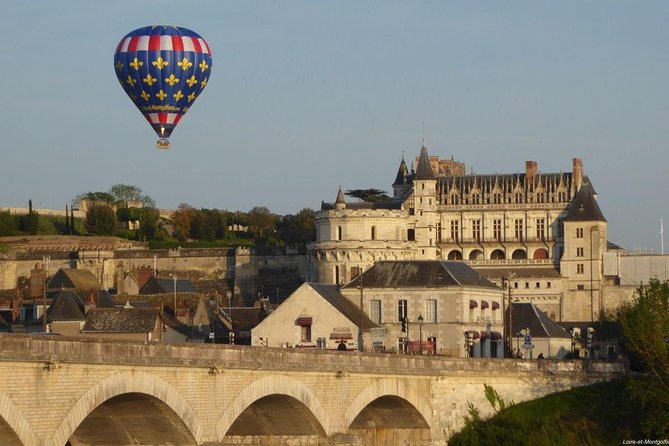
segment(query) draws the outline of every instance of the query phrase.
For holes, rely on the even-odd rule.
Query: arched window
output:
[[[376,226],[372,226],[371,229],[371,240],[376,240]]]
[[[407,240],[410,241],[415,241],[415,229],[412,228],[407,230]]]
[[[458,250],[453,250],[448,253],[448,260],[462,260],[463,256],[462,257],[462,252]]]
[[[492,251],[490,255],[490,259],[495,260],[500,260],[505,259],[505,253],[503,250],[499,249],[496,249]]]
[[[512,259],[527,259],[527,253],[522,249],[516,249],[512,254]]]
[[[341,226],[338,226],[337,231],[337,240],[342,240],[343,238],[343,230]]]

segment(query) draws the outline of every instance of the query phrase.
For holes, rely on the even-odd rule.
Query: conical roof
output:
[[[595,198],[594,190],[589,182],[584,182],[571,203],[567,210],[567,214],[564,221],[607,221],[604,217],[602,212]]]
[[[407,175],[408,175],[408,169],[403,156],[397,173],[397,175],[395,181],[394,180],[393,186],[397,186],[405,184],[405,180]]]
[[[415,175],[413,180],[435,180],[434,172],[430,164],[428,152],[426,147],[422,146]]]
[[[339,188],[336,199],[335,204],[345,204],[345,199],[344,194],[340,186]]]

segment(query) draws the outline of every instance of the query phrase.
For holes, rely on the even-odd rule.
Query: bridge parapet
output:
[[[513,374],[530,374],[534,373],[604,375],[619,376],[625,373],[623,362],[546,360],[520,360],[481,358],[455,358],[432,356],[326,351],[204,344],[168,344],[113,340],[7,334],[0,336],[0,361],[39,361],[59,363],[113,364],[120,365],[185,367],[192,368],[234,368],[238,369],[335,372],[421,376]]]

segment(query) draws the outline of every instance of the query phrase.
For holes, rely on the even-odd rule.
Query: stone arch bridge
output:
[[[615,378],[625,373],[621,363],[569,361],[535,361],[496,359],[461,359],[348,352],[308,351],[200,344],[156,344],[0,334],[0,443],[4,445],[169,444],[211,445],[240,444],[348,445],[385,444],[446,444],[448,437],[460,428],[470,401],[485,415],[490,409],[484,397],[483,384],[492,385],[505,400],[523,401],[573,387]]]

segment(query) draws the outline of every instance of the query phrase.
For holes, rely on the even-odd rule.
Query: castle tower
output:
[[[412,206],[410,209],[410,215],[413,213],[412,219],[414,224],[415,234],[415,241],[417,242],[418,254],[421,258],[432,259],[436,258],[436,250],[437,234],[436,225],[438,217],[436,212],[437,206],[436,186],[437,182],[435,174],[431,165],[427,149],[424,145],[421,150],[415,174],[413,178],[413,185]]]
[[[564,252],[560,261],[560,267],[561,275],[567,278],[566,297],[564,306],[569,309],[569,314],[564,316],[568,320],[593,321],[598,319],[602,306],[603,254],[606,249],[607,233],[607,223],[597,203],[594,190],[587,177],[583,177],[580,188],[566,211],[566,215],[563,221],[564,227]]]
[[[397,199],[403,197],[411,187],[407,180],[409,173],[406,163],[403,155],[401,161],[393,186],[393,198]]]

